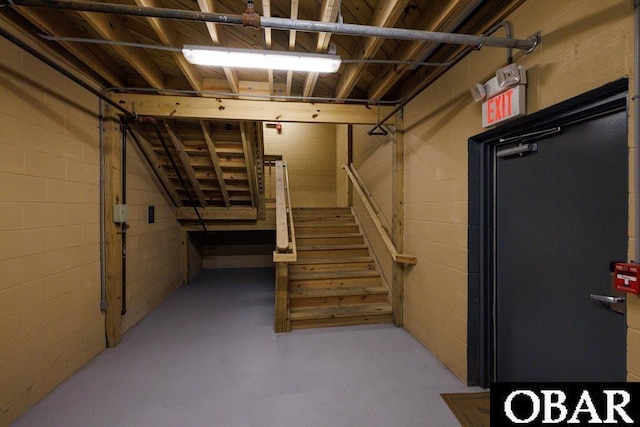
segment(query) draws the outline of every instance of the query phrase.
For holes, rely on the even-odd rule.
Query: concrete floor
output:
[[[120,347],[105,351],[15,422],[12,426],[175,426],[240,427],[443,426],[458,426],[457,421],[441,398],[439,393],[477,391],[463,385],[434,357],[403,329],[388,325],[306,330],[277,335],[273,333],[274,270],[269,269],[248,270],[212,270],[204,271],[126,334]]]

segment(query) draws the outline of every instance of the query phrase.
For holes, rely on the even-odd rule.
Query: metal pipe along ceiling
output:
[[[324,32],[347,35],[389,38],[407,40],[419,40],[440,43],[476,46],[486,46],[521,49],[530,51],[534,49],[538,42],[537,36],[532,36],[525,40],[494,37],[488,37],[484,35],[470,35],[424,31],[407,29],[350,24],[268,17],[261,17],[256,14],[253,20],[245,19],[248,14],[240,15],[223,14],[186,10],[161,8],[141,7],[129,5],[72,0],[0,0],[0,4],[9,4],[19,6],[30,6],[67,9],[83,11],[132,15],[170,19],[209,22],[233,25],[249,25],[266,28],[286,30],[294,30],[306,32]]]

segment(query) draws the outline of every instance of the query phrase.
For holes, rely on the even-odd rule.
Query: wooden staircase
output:
[[[349,208],[299,208],[293,210],[298,256],[297,262],[289,264],[289,300],[291,328],[296,329],[333,326],[338,326],[392,322],[392,312],[387,289],[382,283],[382,279],[353,215]]]

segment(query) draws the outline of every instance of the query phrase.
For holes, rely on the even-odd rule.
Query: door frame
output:
[[[494,221],[492,205],[494,197],[493,184],[494,174],[493,149],[499,142],[499,138],[506,138],[525,133],[541,131],[628,109],[628,96],[629,82],[626,77],[576,97],[468,139],[469,162],[468,194],[469,198],[468,207],[469,220],[468,231],[468,301],[467,346],[468,384],[487,388],[494,377],[494,365],[493,318],[492,314],[493,302],[492,292],[494,255],[493,250]]]

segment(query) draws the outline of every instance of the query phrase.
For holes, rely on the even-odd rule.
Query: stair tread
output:
[[[330,270],[326,271],[298,272],[290,272],[290,281],[301,281],[307,279],[318,279],[341,278],[379,277],[381,275],[375,270]]]
[[[303,265],[326,264],[332,264],[355,263],[369,263],[374,262],[373,257],[341,257],[339,258],[319,258],[299,259],[290,265]]]
[[[388,292],[386,288],[382,286],[352,286],[354,287],[334,288],[336,287],[316,288],[301,288],[293,289],[289,291],[290,298],[303,298],[326,297],[333,297],[361,295],[382,294],[387,294]]]
[[[319,319],[342,318],[350,317],[367,316],[388,315],[392,314],[392,309],[390,304],[386,303],[371,303],[367,304],[354,304],[342,306],[304,307],[292,307],[290,311],[290,320]]]
[[[348,244],[346,245],[318,245],[302,246],[297,248],[298,251],[324,251],[330,250],[353,249],[368,249],[368,246],[365,244]]]
[[[306,235],[302,236],[296,236],[296,239],[318,239],[323,238],[321,239],[342,238],[347,238],[362,237],[362,233],[329,233],[325,234]]]
[[[305,222],[297,223],[294,221],[295,228],[320,228],[343,227],[350,227],[357,226],[356,222],[340,222],[328,223],[330,222],[319,223]]]

